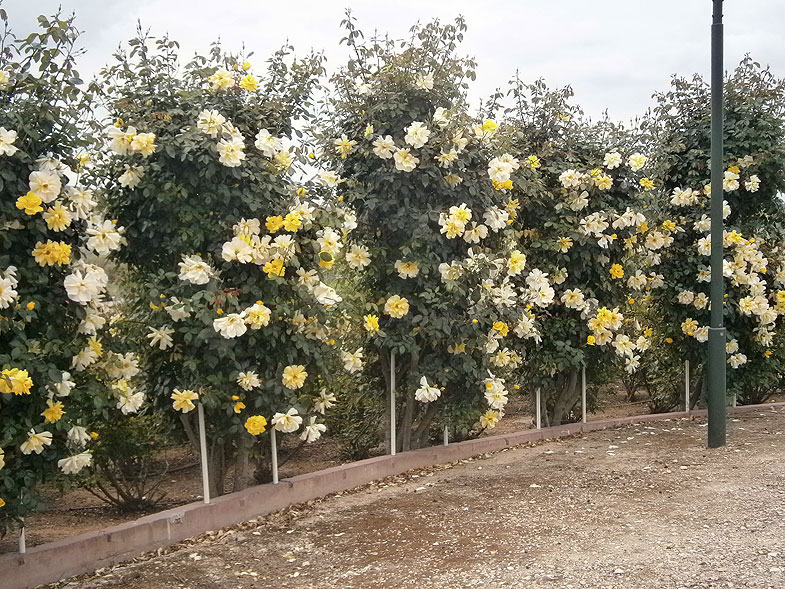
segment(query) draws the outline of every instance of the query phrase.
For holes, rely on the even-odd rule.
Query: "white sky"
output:
[[[84,31],[83,44],[88,51],[79,70],[88,77],[109,60],[113,49],[134,35],[137,19],[154,34],[168,33],[180,43],[186,58],[196,50],[203,51],[219,36],[228,50],[239,50],[243,42],[261,61],[288,39],[302,54],[312,47],[326,52],[329,69],[345,60],[345,47],[338,44],[344,8],[351,7],[366,35],[377,29],[394,37],[403,37],[414,22],[465,15],[469,28],[462,51],[478,59],[478,78],[471,95],[474,99],[488,95],[498,86],[504,86],[517,67],[528,81],[543,76],[550,86],[573,85],[578,103],[595,119],[607,108],[611,118],[625,120],[652,106],[651,93],[667,88],[671,73],[690,75],[697,72],[709,77],[711,0],[291,0],[27,0],[0,0],[17,35],[29,33],[39,13],[52,14],[60,4],[66,13],[76,11],[78,27]],[[733,68],[746,52],[763,65],[770,64],[777,76],[785,76],[785,2],[777,0],[725,0],[725,65]]]

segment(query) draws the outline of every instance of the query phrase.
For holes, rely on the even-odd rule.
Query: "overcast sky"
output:
[[[691,75],[696,72],[709,77],[711,0],[289,0],[0,0],[18,36],[31,30],[39,13],[52,14],[60,4],[67,13],[75,11],[86,51],[80,70],[84,77],[96,72],[109,58],[113,49],[134,35],[137,19],[154,34],[167,33],[180,42],[185,56],[204,50],[219,36],[229,50],[239,50],[243,42],[262,60],[288,39],[304,53],[312,47],[326,52],[329,67],[345,60],[345,48],[338,46],[344,9],[350,6],[366,34],[376,29],[396,37],[403,36],[414,22],[434,19],[450,20],[462,13],[469,27],[463,51],[478,58],[478,78],[471,95],[475,98],[490,94],[498,86],[503,86],[518,68],[525,80],[544,77],[550,86],[573,85],[578,103],[595,118],[607,108],[611,118],[626,120],[652,105],[651,93],[667,88],[671,74]],[[769,64],[778,76],[785,77],[785,3],[780,0],[725,0],[725,65],[732,68],[748,52],[761,64]]]

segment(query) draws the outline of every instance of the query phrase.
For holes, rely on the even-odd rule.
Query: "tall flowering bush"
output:
[[[599,374],[601,368],[614,363],[629,373],[635,372],[649,343],[647,327],[635,319],[630,286],[662,287],[662,277],[649,269],[649,261],[670,237],[666,231],[649,232],[646,213],[647,192],[652,182],[646,177],[647,159],[645,145],[637,134],[604,121],[594,124],[583,120],[580,110],[569,103],[570,89],[551,91],[540,81],[528,85],[517,79],[512,82],[503,148],[517,156],[523,165],[510,175],[510,198],[520,206],[513,227],[520,249],[528,254],[527,270],[519,274],[513,284],[521,291],[517,330],[523,338],[538,342],[537,352],[527,356],[521,370],[530,383],[543,388],[548,423],[560,424],[579,400],[580,368],[586,365],[590,373]]]
[[[135,303],[129,317],[136,326],[136,337],[146,342],[146,382],[149,401],[168,404],[183,415],[187,433],[195,442],[193,414],[196,403],[203,403],[207,412],[212,493],[222,494],[225,463],[239,452],[246,457],[254,438],[274,427],[285,433],[298,432],[303,441],[314,441],[325,429],[321,415],[336,401],[330,390],[334,344],[332,333],[340,324],[339,294],[324,281],[320,240],[328,240],[341,221],[335,212],[310,201],[308,192],[291,180],[293,166],[307,158],[291,140],[297,133],[292,121],[306,114],[310,94],[321,68],[320,56],[294,60],[287,48],[273,55],[262,72],[248,57],[226,55],[216,44],[208,57],[198,56],[180,68],[173,40],[138,37],[103,73],[104,99],[113,119],[105,133],[108,155],[101,164],[107,207],[125,228],[128,247],[119,254],[135,287],[130,295]]]
[[[728,391],[741,399],[756,403],[780,388],[783,365],[782,314],[785,309],[785,265],[783,261],[783,232],[781,221],[784,210],[780,192],[785,188],[784,149],[785,83],[746,57],[725,83],[726,131],[724,141],[723,189],[725,232],[724,236],[725,320],[727,332]],[[694,384],[693,403],[701,393],[710,313],[709,297],[710,269],[710,137],[709,86],[697,76],[691,80],[674,78],[670,90],[656,95],[658,103],[648,124],[657,147],[658,218],[673,229],[675,243],[663,254],[660,272],[665,276],[665,288],[652,304],[660,328],[659,346],[663,352],[656,366],[670,379],[685,358],[691,360]],[[665,405],[678,402],[666,396]]]
[[[104,267],[106,255],[123,246],[122,227],[101,215],[94,193],[81,182],[81,171],[88,158],[82,151],[86,143],[80,123],[88,107],[75,66],[77,32],[71,19],[39,17],[39,29],[23,39],[14,37],[7,25],[6,12],[0,9],[6,28],[0,40],[0,281],[0,531],[35,507],[37,486],[57,472],[73,475],[92,463],[90,442],[101,433],[103,419],[111,412],[120,412],[124,406],[121,390],[105,385],[112,379],[128,381],[138,373],[135,356],[111,352],[102,340],[112,309],[107,292],[109,277]]]
[[[518,294],[510,287],[511,277],[520,274],[527,261],[508,230],[518,205],[510,200],[504,170],[518,169],[522,163],[499,148],[500,125],[492,119],[475,119],[467,113],[466,89],[474,76],[474,61],[456,55],[466,27],[462,20],[443,26],[437,23],[412,28],[412,42],[403,47],[388,38],[365,41],[350,15],[345,19],[346,41],[356,55],[331,79],[334,90],[317,134],[321,146],[320,181],[356,220],[356,228],[342,237],[327,255],[336,257],[344,276],[358,286],[351,301],[356,329],[366,334],[365,357],[390,385],[391,357],[395,353],[399,449],[417,448],[427,442],[432,422],[476,424],[478,429],[494,426],[502,414],[523,356],[511,349]]]

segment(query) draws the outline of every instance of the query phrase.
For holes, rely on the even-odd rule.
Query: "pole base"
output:
[[[726,443],[726,430],[727,410],[726,387],[726,331],[725,327],[715,328],[710,327],[708,343],[708,392],[707,396],[708,410],[708,448],[723,447]]]

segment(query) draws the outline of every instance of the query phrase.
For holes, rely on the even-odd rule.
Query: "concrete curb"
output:
[[[706,410],[696,411],[645,415],[566,425],[494,436],[402,453],[394,456],[381,456],[281,480],[278,485],[264,484],[217,498],[209,504],[194,503],[164,511],[113,527],[34,547],[24,554],[10,553],[0,555],[3,589],[31,589],[39,585],[86,573],[131,559],[143,553],[213,530],[223,528],[333,493],[345,491],[371,482],[411,470],[454,461],[522,444],[641,423],[705,416]],[[785,402],[729,408],[728,414],[746,413],[785,407]]]

